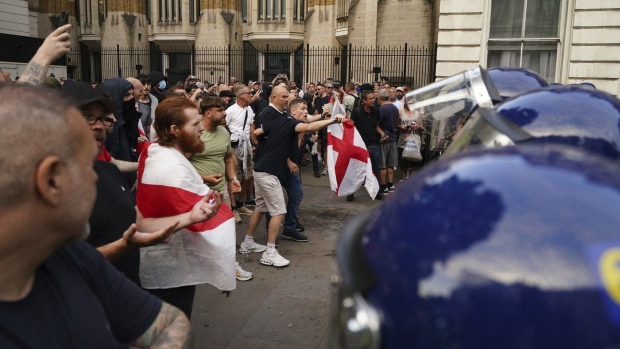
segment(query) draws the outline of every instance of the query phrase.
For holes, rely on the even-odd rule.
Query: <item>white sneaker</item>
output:
[[[247,244],[247,240],[245,240],[241,243],[240,247],[239,252],[243,254],[254,252],[258,253],[266,251],[267,247],[266,245],[257,244],[257,243],[252,240],[252,242]]]
[[[250,272],[243,270],[241,266],[240,266],[238,262],[236,262],[236,279],[240,281],[246,281],[250,280],[253,276],[254,275]]]
[[[266,252],[263,253],[261,259],[260,258],[260,263],[266,265],[271,265],[275,267],[282,267],[286,266],[290,264],[290,261],[280,256],[277,250],[274,250],[274,253],[270,255]]]
[[[321,172],[322,176],[326,176],[328,175],[328,171],[326,167],[322,172],[322,174]]]

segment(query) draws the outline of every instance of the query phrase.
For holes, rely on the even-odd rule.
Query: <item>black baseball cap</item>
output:
[[[86,82],[79,81],[62,87],[62,93],[74,101],[74,105],[78,108],[93,102],[100,102],[105,108],[106,112],[111,113],[116,111],[117,107],[113,100],[110,98],[97,92],[90,84]]]

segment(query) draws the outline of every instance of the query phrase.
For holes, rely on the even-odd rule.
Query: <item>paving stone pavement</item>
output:
[[[355,194],[355,201],[347,202],[345,197],[338,197],[330,190],[328,177],[314,178],[310,164],[301,168],[304,196],[300,210],[300,221],[306,228],[305,234],[310,238],[310,242],[302,243],[280,238],[278,252],[292,263],[283,269],[259,264],[260,253],[237,254],[237,260],[244,269],[253,273],[253,279],[245,282],[238,281],[236,290],[227,298],[211,285],[198,286],[191,321],[196,348],[294,348],[326,348],[328,320],[330,304],[330,276],[336,271],[335,244],[345,222],[354,215],[365,212],[379,204],[372,201],[363,187]],[[237,245],[245,238],[249,216],[242,216],[243,222],[236,225]],[[257,242],[266,243],[264,217],[255,236]]]

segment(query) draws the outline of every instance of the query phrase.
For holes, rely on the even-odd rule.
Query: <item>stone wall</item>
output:
[[[432,4],[425,0],[380,0],[377,4],[377,45],[382,46],[401,46],[407,43],[411,46],[429,45],[432,41]]]

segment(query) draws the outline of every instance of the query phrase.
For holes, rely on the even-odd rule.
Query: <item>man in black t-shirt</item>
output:
[[[109,162],[97,161],[94,167],[98,177],[97,184],[97,194],[93,210],[89,222],[91,231],[86,240],[98,249],[108,261],[135,283],[139,285],[139,247],[150,246],[167,241],[174,231],[175,225],[170,225],[155,233],[145,233],[137,232],[135,224],[136,220],[135,201],[125,180],[118,168]],[[71,99],[87,121],[99,149],[103,146],[107,134],[106,130],[113,122],[109,115],[117,108],[112,100],[97,92],[84,82],[76,82],[64,88],[63,93]]]
[[[282,257],[275,248],[275,243],[280,226],[286,213],[286,207],[282,190],[281,181],[285,180],[289,172],[287,162],[291,149],[297,141],[298,133],[316,131],[330,124],[343,121],[345,116],[339,115],[329,120],[319,121],[307,124],[302,122],[307,115],[307,105],[303,99],[294,99],[289,105],[292,117],[281,117],[266,123],[261,124],[254,132],[258,138],[264,137],[266,141],[260,157],[255,164],[254,170],[256,197],[256,207],[250,219],[246,237],[240,248],[240,253],[247,253],[260,250],[264,251],[260,260],[262,264],[280,267],[288,265],[289,261]],[[271,216],[268,228],[268,237],[267,246],[257,244],[253,239],[254,234],[264,212],[269,212]],[[284,94],[289,94],[284,90]]]
[[[377,131],[377,127],[379,120],[379,113],[377,108],[375,108],[375,94],[370,90],[363,90],[361,96],[361,102],[358,108],[353,109],[351,116],[351,120],[360,134],[368,150],[372,168],[374,175],[379,179],[380,147],[379,149],[380,136]],[[380,200],[384,197],[380,191],[375,198]],[[347,197],[347,201],[353,201],[353,194]]]
[[[150,347],[163,342],[179,347],[188,344],[190,327],[189,322],[182,312],[143,291],[117,271],[89,244],[77,241],[88,235],[88,220],[95,198],[97,177],[93,169],[93,163],[98,150],[84,116],[61,96],[52,90],[16,85],[0,87],[0,161],[3,165],[0,169],[0,348],[115,348],[122,344],[140,347]],[[14,154],[15,147],[20,148],[20,157]],[[103,116],[97,115],[95,119],[98,123]]]

